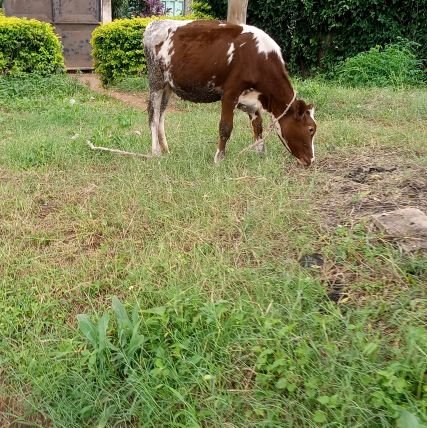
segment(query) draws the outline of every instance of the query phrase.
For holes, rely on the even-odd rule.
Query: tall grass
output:
[[[391,44],[384,47],[377,46],[370,49],[346,60],[340,65],[335,70],[338,82],[345,85],[367,87],[371,86],[384,87],[386,86],[399,87],[424,84],[427,83],[427,76],[422,61],[417,58],[413,51],[409,42],[399,42],[401,43]]]

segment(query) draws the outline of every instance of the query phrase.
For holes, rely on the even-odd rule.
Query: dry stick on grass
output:
[[[151,155],[144,154],[132,152],[124,151],[122,150],[103,147],[94,146],[91,142],[91,141],[87,140],[86,143],[92,150],[104,151],[114,153],[125,156],[131,156],[140,157],[145,159],[149,159],[154,157]]]

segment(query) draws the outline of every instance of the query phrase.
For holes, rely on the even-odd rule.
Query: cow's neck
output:
[[[293,88],[288,77],[285,75],[278,79],[271,87],[263,88],[263,94],[267,101],[264,107],[267,111],[271,113],[277,118],[283,113],[294,98],[295,93]]]

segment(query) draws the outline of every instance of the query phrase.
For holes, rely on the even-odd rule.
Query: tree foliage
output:
[[[155,16],[164,14],[164,6],[161,0],[113,0],[112,5],[114,18],[123,18],[135,16],[142,16],[144,17]]]

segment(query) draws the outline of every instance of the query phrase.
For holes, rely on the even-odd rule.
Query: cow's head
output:
[[[277,131],[280,138],[283,143],[302,165],[306,166],[310,166],[314,160],[314,137],[316,130],[316,123],[314,119],[314,105],[308,105],[302,100],[295,100],[284,117],[280,119],[277,125]]]

